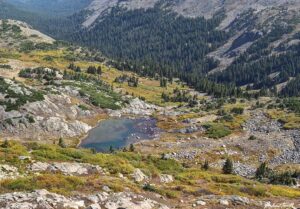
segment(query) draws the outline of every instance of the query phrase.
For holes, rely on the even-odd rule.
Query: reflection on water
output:
[[[86,148],[92,148],[100,152],[104,152],[109,150],[110,146],[116,149],[122,148],[129,145],[129,144],[134,143],[142,139],[153,139],[157,135],[159,131],[156,125],[156,120],[154,119],[141,118],[137,119],[120,118],[118,119],[110,119],[103,121],[95,128],[90,131],[88,137],[82,141],[80,146]]]

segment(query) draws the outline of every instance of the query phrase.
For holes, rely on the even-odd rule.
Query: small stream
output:
[[[159,134],[159,130],[156,125],[156,120],[151,118],[139,118],[135,119],[123,118],[119,118],[115,119],[111,119],[105,120],[99,123],[97,127],[96,127],[90,131],[88,137],[81,142],[80,147],[94,149],[99,152],[108,152],[111,146],[115,149],[119,149],[127,146],[133,143],[135,143],[141,140],[149,140],[155,138]]]

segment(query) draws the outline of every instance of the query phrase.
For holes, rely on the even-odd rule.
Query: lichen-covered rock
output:
[[[155,208],[160,209],[167,209],[169,208],[165,205],[159,204],[159,203],[153,200],[144,197],[139,195],[133,195],[130,193],[126,193],[122,192],[124,193],[118,193],[114,194],[109,197],[104,205],[104,208],[109,209],[117,209],[121,208],[136,209],[151,209]]]
[[[79,201],[71,198],[67,198],[61,195],[55,194],[56,193],[51,193],[45,190],[39,190],[29,193],[17,192],[0,195],[0,204],[1,208],[6,209],[36,209],[40,208],[47,209],[53,209],[64,208],[77,209],[81,208],[85,206],[83,201]]]
[[[4,165],[0,165],[0,180],[6,179],[13,178],[20,176],[19,171],[18,173],[18,168],[15,167],[10,165],[2,164]]]
[[[94,203],[89,203],[89,196],[81,195],[76,195],[76,197],[67,197],[53,193],[51,193],[46,190],[38,190],[30,193],[25,192],[21,192],[9,193],[0,195],[0,205],[1,209],[80,209],[84,208],[89,209],[99,209],[103,208],[110,209],[126,208],[127,209],[168,209],[167,206],[145,197],[140,195],[128,192],[113,193],[108,195],[106,192],[106,199],[96,198]],[[100,196],[103,194],[100,193],[93,196]]]
[[[103,172],[102,168],[96,165],[94,165],[83,163],[75,163],[61,162],[63,163],[55,162],[50,164],[41,162],[37,162],[32,164],[27,168],[31,171],[34,172],[54,172],[52,173],[60,172],[66,175],[76,175],[80,176],[81,175],[97,174],[102,174]]]
[[[139,169],[135,169],[132,175],[133,179],[137,182],[140,182],[148,180],[148,176],[147,176]]]
[[[115,117],[121,117],[119,116],[129,114],[136,115],[151,116],[155,111],[161,109],[155,105],[149,104],[137,98],[136,98],[132,100],[131,101],[128,106],[122,109],[123,110],[112,111],[110,112],[110,116]]]
[[[96,204],[93,204],[87,207],[86,209],[101,209],[101,207],[98,203],[94,203]]]
[[[160,176],[159,174],[160,182],[163,183],[170,183],[174,181],[174,179],[172,175],[165,174],[161,174]]]

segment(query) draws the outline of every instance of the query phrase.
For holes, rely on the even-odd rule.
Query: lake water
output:
[[[84,148],[92,148],[99,152],[107,152],[111,145],[115,149],[119,149],[127,146],[140,140],[152,139],[156,137],[160,130],[156,126],[156,119],[140,118],[136,119],[122,118],[117,119],[110,119],[100,122],[98,126],[91,130],[87,138],[83,140],[80,146]]]

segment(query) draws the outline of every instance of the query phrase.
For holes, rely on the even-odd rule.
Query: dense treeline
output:
[[[286,96],[300,96],[300,76],[299,74],[296,78],[289,82],[281,92],[281,95]]]
[[[249,57],[246,55],[243,56],[244,61],[242,62],[240,61],[233,64],[225,71],[214,75],[214,78],[219,82],[231,83],[232,82],[239,86],[248,84],[253,83],[253,89],[259,89],[265,87],[271,87],[275,85],[289,80],[289,77],[294,77],[300,73],[300,50],[290,52],[285,54],[270,56],[272,57],[266,57],[254,62],[248,62]],[[300,49],[300,45],[297,46]]]
[[[173,69],[177,69],[185,71],[189,71],[202,69],[203,61],[204,56],[218,46],[229,37],[225,32],[216,30],[215,29],[219,24],[223,16],[217,16],[209,20],[202,18],[191,19],[182,17],[175,14],[166,12],[157,7],[156,8],[145,10],[123,11],[119,8],[114,8],[111,14],[88,30],[77,33],[72,37],[73,40],[92,47],[96,47],[102,50],[104,54],[119,60],[130,60],[139,63],[150,64],[154,62],[158,64],[161,68],[166,66]]]
[[[190,95],[188,91],[180,90],[177,88],[173,90],[173,94],[168,94],[164,92],[163,92],[161,96],[164,102],[187,102],[191,108],[198,104],[198,99],[197,95]]]
[[[158,6],[152,9],[128,11],[124,12],[121,8],[114,8],[112,13],[98,23],[92,28],[88,30],[79,32],[72,36],[72,41],[78,41],[82,44],[101,49],[104,54],[117,60],[117,62],[112,64],[120,70],[130,70],[144,76],[154,77],[158,75],[165,78],[172,80],[173,77],[177,77],[201,91],[207,92],[217,96],[222,96],[235,95],[240,92],[231,85],[216,84],[206,78],[205,74],[218,65],[217,61],[206,57],[207,54],[215,49],[227,40],[230,35],[223,31],[219,31],[215,29],[223,18],[223,13],[208,20],[201,18],[190,19],[162,10]]]
[[[291,32],[293,28],[290,26],[277,26],[266,35],[260,38],[255,42],[224,71],[214,74],[209,78],[219,83],[232,83],[237,86],[248,85],[247,89],[274,89],[274,86],[281,83],[289,81],[290,78],[297,76],[300,72],[300,45],[288,46],[288,47],[279,45],[278,47],[274,49],[278,53],[270,56],[272,49],[269,48],[269,44],[281,38],[285,34]],[[284,90],[286,96],[288,90]],[[291,95],[297,92],[290,93]]]

